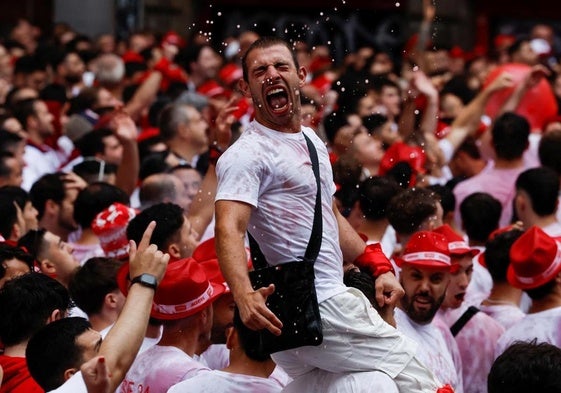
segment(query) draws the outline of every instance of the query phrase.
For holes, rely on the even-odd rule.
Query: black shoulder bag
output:
[[[281,336],[275,336],[266,329],[259,331],[259,338],[254,351],[259,354],[266,355],[276,352],[304,346],[319,346],[323,340],[321,320],[315,286],[314,263],[319,253],[322,240],[322,224],[321,195],[318,158],[316,149],[310,139],[304,134],[307,143],[317,187],[314,218],[311,235],[304,256],[295,261],[281,264],[274,266],[269,266],[256,240],[248,233],[253,264],[255,270],[248,273],[254,289],[269,286],[272,282],[275,286],[275,292],[267,298],[266,305],[283,323]]]

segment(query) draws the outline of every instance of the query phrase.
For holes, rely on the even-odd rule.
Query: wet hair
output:
[[[450,213],[455,211],[456,200],[452,190],[447,186],[442,185],[438,184],[434,184],[427,187],[427,189],[431,190],[437,194],[440,200],[441,205],[443,209],[443,215]]]
[[[502,233],[490,238],[486,243],[485,254],[485,264],[494,282],[498,282],[502,283],[507,282],[507,270],[510,263],[510,258],[509,253],[512,245],[524,232],[519,229],[513,229],[506,232]]]
[[[44,214],[46,202],[50,200],[60,205],[66,196],[65,184],[63,179],[65,174],[61,172],[53,173],[44,175],[35,182],[32,186],[29,193],[33,206],[38,210],[38,220],[41,220]]]
[[[270,359],[270,355],[260,352],[256,345],[260,339],[259,332],[248,328],[244,324],[241,319],[237,306],[234,311],[233,325],[237,332],[240,345],[244,351],[247,356],[252,360],[262,362],[266,361]]]
[[[73,219],[83,228],[89,228],[96,215],[101,212],[112,204],[117,202],[125,205],[129,205],[129,197],[123,190],[118,187],[102,182],[96,182],[89,185],[79,192],[74,204]]]
[[[380,220],[387,217],[389,202],[393,197],[404,190],[393,180],[385,177],[376,176],[367,179],[362,182],[360,186],[359,193],[360,196],[359,201],[361,210],[364,216],[368,220]]]
[[[123,262],[117,260],[112,258],[100,257],[95,257],[87,260],[85,264],[76,271],[69,284],[69,290],[76,305],[88,315],[99,313],[103,306],[106,295],[118,289],[116,277],[117,273]]]
[[[502,211],[502,206],[500,202],[488,193],[477,192],[470,195],[463,200],[460,205],[460,213],[465,231],[470,240],[485,243],[492,232],[498,228],[500,218]]]
[[[0,327],[0,338],[5,346],[11,346],[21,343],[27,340],[46,324],[48,319],[57,308],[63,315],[70,306],[70,297],[65,287],[54,279],[39,273],[28,273],[7,281],[0,290]]]
[[[539,167],[529,169],[519,174],[515,184],[516,191],[521,190],[525,192],[529,197],[532,209],[537,215],[541,217],[554,214],[557,208],[560,183],[559,178],[554,170],[546,167]]]
[[[155,244],[160,251],[165,251],[169,243],[173,241],[173,237],[179,232],[185,221],[183,209],[178,205],[171,203],[158,203],[142,211],[130,221],[127,227],[127,240],[134,240],[138,245],[147,227],[151,221],[156,221],[156,226],[150,240],[150,244]]]
[[[242,58],[242,62],[243,80],[248,82],[248,70],[247,59],[249,55],[253,50],[258,49],[265,49],[274,46],[279,45],[284,46],[288,49],[292,56],[292,59],[296,68],[299,69],[299,64],[296,55],[296,53],[287,41],[283,40],[282,38],[270,36],[265,36],[258,39],[251,44],[245,53]]]
[[[547,343],[538,343],[534,340],[530,342],[516,342],[507,348],[494,362],[488,376],[487,386],[489,393],[525,393],[538,391],[544,393],[561,392],[561,349],[554,345]]]
[[[31,375],[40,386],[46,391],[52,391],[65,383],[64,373],[67,369],[74,368],[79,369],[86,359],[83,358],[83,348],[76,344],[77,338],[91,328],[90,324],[86,319],[78,317],[71,317],[57,320],[47,325],[36,333],[30,340],[26,349],[26,359],[28,368]]]
[[[389,223],[393,226],[397,233],[402,234],[409,235],[419,230],[422,223],[428,218],[437,212],[438,197],[433,191],[423,188],[411,188],[397,195],[390,201],[387,212]]]
[[[526,118],[511,112],[506,112],[497,118],[492,128],[492,144],[498,158],[509,160],[513,160],[521,158],[528,145],[528,140],[530,132],[530,124]]]
[[[542,136],[540,141],[538,150],[539,158],[541,163],[544,167],[548,167],[552,169],[559,175],[561,175],[561,154],[558,153],[561,151],[561,130],[552,130]]]

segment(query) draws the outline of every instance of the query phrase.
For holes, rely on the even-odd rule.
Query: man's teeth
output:
[[[267,96],[270,96],[276,94],[282,93],[284,90],[280,88],[279,88],[271,90],[267,94]]]

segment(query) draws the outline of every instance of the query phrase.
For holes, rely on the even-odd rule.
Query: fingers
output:
[[[129,260],[133,260],[135,258],[137,250],[136,243],[134,240],[130,240],[129,243]]]
[[[143,235],[141,240],[138,245],[138,250],[144,250],[148,248],[149,247],[152,234],[156,225],[156,221],[151,221],[149,225],[147,227]]]

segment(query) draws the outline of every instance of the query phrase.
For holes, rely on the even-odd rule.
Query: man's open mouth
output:
[[[266,97],[268,103],[273,112],[280,113],[286,111],[288,108],[288,95],[285,89],[281,88],[274,88],[267,92]]]

